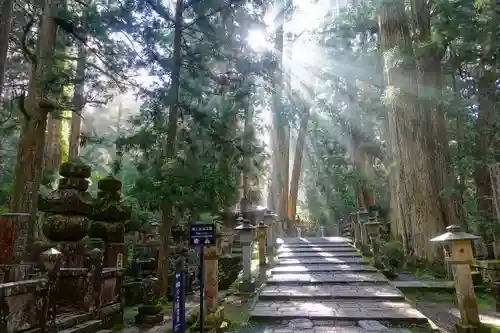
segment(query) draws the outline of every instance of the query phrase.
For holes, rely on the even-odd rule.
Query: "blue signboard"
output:
[[[216,244],[216,239],[215,235],[216,233],[216,229],[215,224],[189,224],[189,246],[211,246]]]
[[[185,281],[184,276],[184,271],[175,272],[174,276],[173,287],[173,304],[172,327],[172,333],[185,333],[185,289],[184,285]]]

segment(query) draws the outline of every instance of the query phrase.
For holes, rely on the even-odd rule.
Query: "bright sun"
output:
[[[247,41],[249,46],[257,52],[262,52],[269,49],[270,48],[270,44],[267,39],[265,32],[261,30],[250,30],[248,34]]]

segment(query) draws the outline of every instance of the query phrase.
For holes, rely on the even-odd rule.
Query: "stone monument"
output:
[[[90,238],[98,238],[103,240],[105,244],[104,267],[114,267],[120,254],[123,256],[127,252],[125,247],[124,240],[125,228],[124,224],[130,217],[130,209],[121,202],[121,195],[120,191],[122,186],[122,182],[110,175],[98,181],[98,198],[92,216],[92,221],[89,233]]]
[[[89,216],[92,214],[94,206],[94,200],[87,191],[90,182],[85,178],[90,177],[91,173],[90,167],[81,163],[66,162],[61,164],[59,172],[62,177],[59,181],[57,189],[49,194],[39,196],[39,210],[45,212],[44,220],[42,226],[42,230],[49,242],[41,242],[37,244],[38,250],[35,256],[47,249],[53,247],[62,253],[62,267],[84,267],[84,261],[86,249],[85,242],[81,241],[88,233],[90,226],[90,220]]]

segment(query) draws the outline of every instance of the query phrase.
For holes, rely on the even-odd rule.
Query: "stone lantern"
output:
[[[380,229],[381,223],[373,221],[371,221],[365,224],[366,231],[370,240],[371,250],[373,257],[374,262],[374,266],[378,269],[382,268],[382,265],[380,255]]]
[[[48,327],[55,327],[56,317],[56,304],[55,299],[57,293],[58,281],[58,272],[62,264],[63,256],[61,252],[54,248],[51,248],[41,253],[39,257],[40,261],[40,265],[44,276],[48,281],[46,294],[49,301],[47,305],[46,318],[46,322]]]
[[[267,249],[268,253],[271,253],[274,249],[275,239],[276,237],[275,232],[275,228],[273,222],[273,217],[272,213],[268,208],[264,213],[264,222],[267,227],[268,227],[267,232]]]
[[[240,292],[251,293],[255,291],[255,284],[252,280],[251,269],[252,251],[252,247],[254,227],[248,219],[244,219],[242,224],[236,227],[235,229],[239,234],[240,243],[242,247],[242,262],[243,266],[242,271],[242,281],[240,282],[239,289]]]
[[[258,226],[258,235],[259,261],[259,265],[264,267],[267,263],[266,258],[266,246],[267,240],[268,226],[263,222],[265,221],[261,221]]]
[[[367,208],[362,208],[361,210],[357,211],[357,221],[359,225],[360,233],[360,242],[361,240],[360,249],[362,253],[364,253],[368,252],[369,242],[369,240],[365,225],[365,224],[369,222],[369,218],[370,214],[366,209]]]
[[[320,226],[319,229],[320,233],[320,237],[325,237],[325,228],[324,226]]]
[[[461,322],[456,324],[457,331],[467,333],[479,332],[480,328],[480,321],[478,312],[477,301],[474,289],[470,266],[473,260],[472,245],[472,241],[481,237],[460,231],[460,227],[456,225],[451,225],[446,228],[447,232],[432,239],[431,242],[439,242],[450,245],[451,251],[448,261],[454,266],[455,283],[456,291],[461,318]]]

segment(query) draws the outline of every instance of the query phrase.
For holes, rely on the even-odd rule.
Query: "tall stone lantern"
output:
[[[264,212],[264,218],[263,216],[264,224],[268,227],[267,232],[267,252],[269,253],[273,252],[274,248],[276,235],[275,234],[275,230],[273,222],[273,216],[272,212],[268,209]]]
[[[366,231],[370,240],[371,252],[373,256],[374,266],[378,269],[382,268],[380,253],[380,231],[381,223],[375,221],[371,221],[365,224]]]
[[[255,283],[252,279],[251,271],[252,249],[253,235],[254,231],[254,227],[248,219],[244,219],[242,224],[236,227],[235,229],[239,234],[240,243],[242,247],[242,280],[239,285],[239,291],[243,293],[251,293],[255,291]]]
[[[480,321],[478,311],[477,301],[474,289],[470,266],[473,260],[472,241],[481,238],[478,236],[466,233],[460,230],[460,227],[456,225],[451,225],[446,228],[447,232],[432,239],[431,242],[439,242],[450,245],[451,251],[450,256],[446,259],[454,266],[456,291],[461,318],[460,322],[456,324],[457,331],[461,333],[472,333],[480,331]]]

